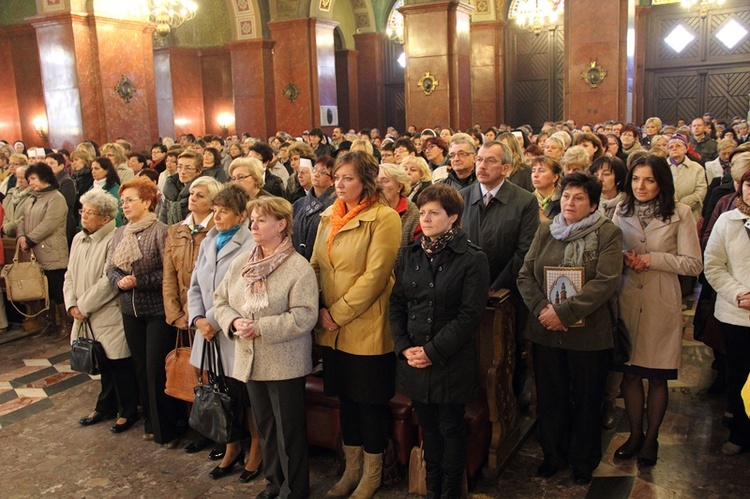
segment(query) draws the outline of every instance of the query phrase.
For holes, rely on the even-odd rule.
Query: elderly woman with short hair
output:
[[[617,309],[615,295],[622,269],[622,234],[620,229],[598,211],[602,184],[595,178],[580,171],[564,176],[561,185],[561,212],[550,222],[541,222],[517,279],[519,290],[532,315],[525,333],[526,340],[532,341],[535,377],[539,403],[540,442],[545,459],[536,473],[547,479],[569,464],[573,466],[573,478],[577,484],[588,484],[601,458],[601,435],[599,424],[602,396],[613,347],[612,318]],[[549,267],[568,267],[583,274],[577,290],[569,277],[562,276],[550,283]]]
[[[101,374],[101,389],[94,411],[79,420],[80,424],[86,426],[117,417],[115,427],[126,429],[130,427],[127,423],[138,420],[137,408],[138,392],[134,367],[125,336],[118,297],[118,291],[109,281],[104,272],[107,257],[116,228],[115,219],[118,213],[118,201],[100,189],[84,193],[81,197],[81,224],[83,230],[74,237],[63,289],[64,293],[66,310],[74,319],[71,335],[71,342],[85,333],[89,327],[103,347],[106,355],[106,359],[99,359]]]
[[[426,161],[420,156],[409,155],[401,161],[401,166],[406,171],[410,179],[412,188],[410,194],[406,197],[410,201],[416,203],[419,193],[427,187],[432,185],[432,173]]]
[[[108,256],[107,276],[112,284],[120,290],[122,316],[127,342],[133,358],[145,419],[145,440],[152,440],[169,448],[174,448],[178,445],[179,429],[177,425],[180,407],[177,400],[165,394],[166,373],[164,368],[166,355],[175,347],[175,331],[166,322],[163,300],[163,257],[167,226],[157,220],[154,211],[157,201],[157,186],[147,177],[137,177],[120,186],[121,205],[128,223],[116,230]],[[123,431],[135,423],[136,419],[130,419],[123,425],[117,426],[116,432]]]
[[[380,165],[378,180],[385,198],[391,208],[395,210],[401,218],[402,230],[401,244],[397,261],[398,262],[405,248],[412,243],[422,233],[419,224],[419,208],[405,197],[411,192],[411,181],[409,175],[400,167],[394,164],[386,163]]]
[[[563,175],[567,175],[575,171],[586,172],[591,164],[591,161],[588,153],[584,147],[580,145],[576,146],[573,146],[566,150],[560,162],[563,169]]]
[[[242,187],[247,193],[251,200],[264,196],[270,196],[272,195],[263,189],[265,183],[264,178],[265,172],[262,164],[259,159],[252,157],[244,157],[233,160],[230,166],[229,180]]]
[[[29,166],[24,175],[32,190],[32,201],[26,205],[22,223],[18,227],[18,243],[24,252],[33,251],[38,262],[42,267],[47,278],[51,306],[48,313],[47,332],[51,332],[58,325],[64,325],[66,316],[64,308],[63,283],[68,261],[68,247],[66,235],[66,222],[68,218],[68,206],[64,196],[59,192],[57,180],[52,169],[46,163],[37,163]],[[55,316],[57,310],[59,318],[59,324]]]
[[[316,323],[318,311],[318,287],[313,269],[305,259],[295,251],[291,240],[292,224],[292,206],[286,199],[268,196],[253,200],[248,205],[251,215],[251,228],[255,245],[253,249],[236,257],[214,295],[215,318],[220,328],[236,341],[233,377],[246,383],[253,413],[261,435],[261,444],[265,466],[266,488],[258,497],[306,498],[309,494],[309,474],[304,397],[305,377],[312,369],[312,338],[310,332]]]
[[[16,176],[14,174],[18,167],[26,167],[28,164],[28,157],[24,154],[20,154],[16,153],[9,156],[7,160],[8,162],[7,176],[0,184],[0,196],[6,196],[9,190],[16,186],[17,180]]]
[[[162,200],[163,208],[160,216],[160,220],[168,225],[181,222],[188,216],[188,202],[190,194],[190,184],[203,173],[203,159],[201,155],[193,151],[189,150],[179,154],[178,159],[177,172],[168,177],[164,187]]]
[[[22,222],[27,204],[33,200],[32,194],[32,190],[27,181],[25,175],[28,166],[20,166],[15,169],[14,175],[16,179],[16,183],[15,187],[10,188],[2,203],[5,213],[2,225],[2,233],[7,237],[15,237],[17,228]]]

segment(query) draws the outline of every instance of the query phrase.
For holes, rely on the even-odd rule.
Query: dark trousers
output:
[[[734,416],[730,432],[729,442],[743,446],[750,446],[750,420],[746,413],[741,396],[741,392],[750,372],[750,328],[720,322],[720,328],[724,338],[726,349],[726,385],[729,407]]]
[[[136,375],[132,357],[120,359],[100,359],[101,381],[101,391],[97,400],[95,410],[101,413],[109,415],[117,414],[121,418],[133,419],[137,418],[138,388]]]
[[[309,494],[309,474],[304,395],[305,377],[280,381],[247,381],[247,388],[253,413],[255,417],[261,439],[261,447],[263,456],[265,476],[267,480],[266,490],[283,499],[307,498]]]
[[[154,434],[154,441],[160,444],[167,443],[179,437],[177,423],[180,412],[180,401],[165,394],[166,373],[165,368],[165,357],[174,347],[176,330],[165,322],[165,316],[145,317],[136,317],[123,314],[123,322],[126,338],[133,360],[145,419],[145,432]]]
[[[466,464],[467,442],[467,428],[464,420],[465,404],[425,404],[413,400],[414,407],[417,413],[422,433],[426,474],[427,490],[437,497],[459,498],[461,494],[462,482]]]
[[[601,444],[600,415],[603,392],[611,357],[611,350],[589,351],[578,351],[548,347],[533,343],[533,355],[539,414],[539,437],[545,461],[563,469],[569,462],[577,473],[590,474],[598,465],[601,458]]]
[[[365,452],[373,454],[379,454],[384,452],[386,447],[389,427],[389,413],[386,405],[358,403],[343,395],[339,395],[340,409],[340,420],[343,444],[350,446],[363,446]]]

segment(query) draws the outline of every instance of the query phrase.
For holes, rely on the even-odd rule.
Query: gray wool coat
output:
[[[187,292],[189,323],[193,328],[197,318],[204,317],[209,321],[217,333],[212,341],[218,342],[220,353],[225,374],[229,375],[233,372],[235,344],[222,329],[215,317],[214,294],[236,257],[253,249],[255,244],[246,221],[240,229],[222,248],[217,254],[216,243],[219,233],[215,227],[210,230],[201,244],[197,260],[192,273],[190,285]],[[201,357],[205,340],[197,330],[189,362],[196,367],[200,367]]]
[[[256,324],[260,337],[250,340],[230,336],[235,342],[235,362],[231,376],[241,381],[277,381],[297,378],[309,374],[312,369],[312,330],[318,320],[318,288],[316,276],[309,262],[302,256],[295,252],[273,272],[267,277],[267,285],[269,306],[255,314]],[[239,317],[251,318],[243,312],[246,296],[246,284],[241,272],[249,255],[248,251],[237,256],[214,295],[215,318],[223,331],[231,331],[232,322]]]

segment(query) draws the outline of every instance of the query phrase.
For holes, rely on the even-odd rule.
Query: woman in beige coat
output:
[[[22,223],[18,228],[18,243],[24,252],[32,251],[43,269],[48,281],[49,296],[51,304],[47,319],[47,332],[53,332],[58,325],[62,325],[66,316],[64,308],[63,285],[64,277],[68,262],[68,245],[66,231],[68,208],[65,198],[58,190],[58,183],[51,168],[44,163],[35,163],[28,168],[25,175],[32,190],[33,201],[27,205]],[[56,318],[56,311],[60,319],[58,324]]]
[[[626,177],[624,186],[625,198],[612,221],[622,229],[625,268],[619,294],[619,310],[629,332],[633,350],[628,364],[615,367],[624,373],[623,393],[631,431],[628,441],[615,452],[615,458],[629,459],[637,455],[639,465],[647,467],[656,464],[658,449],[658,432],[665,413],[668,400],[667,380],[676,379],[682,352],[682,336],[681,295],[678,275],[697,276],[702,270],[702,260],[695,222],[689,207],[674,201],[674,183],[669,167],[663,158],[649,154],[636,161]],[[644,393],[642,381],[645,377],[649,382],[646,417],[648,424],[647,433],[643,435]]]
[[[334,166],[333,175],[337,196],[335,203],[322,214],[311,262],[318,275],[322,300],[317,341],[323,348],[324,382],[326,395],[338,395],[340,406],[340,420],[347,466],[341,479],[327,494],[334,497],[349,496],[358,499],[371,497],[380,485],[383,452],[386,444],[389,413],[386,405],[395,392],[395,354],[388,319],[388,301],[394,283],[393,270],[400,244],[402,232],[399,214],[386,204],[377,181],[379,167],[374,157],[367,152],[353,151],[339,156]]]
[[[107,254],[116,228],[115,219],[118,213],[118,201],[104,191],[96,190],[85,193],[80,199],[83,207],[80,211],[83,230],[76,235],[73,240],[70,259],[64,282],[65,308],[75,320],[71,332],[71,342],[91,330],[97,341],[101,342],[107,359],[100,359],[102,389],[93,412],[79,420],[80,424],[86,426],[119,416],[115,424],[124,425],[129,421],[137,420],[137,404],[138,400],[137,383],[130,352],[125,337],[117,290],[109,281],[104,272]]]

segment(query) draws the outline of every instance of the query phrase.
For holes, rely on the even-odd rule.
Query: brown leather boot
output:
[[[346,497],[355,489],[360,481],[362,474],[362,459],[363,451],[361,446],[351,446],[343,445],[346,463],[345,464],[345,470],[339,481],[330,489],[326,493],[327,497]]]
[[[350,497],[350,499],[371,499],[381,484],[383,457],[382,453],[374,454],[364,452],[364,458],[363,475],[356,489]]]

